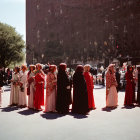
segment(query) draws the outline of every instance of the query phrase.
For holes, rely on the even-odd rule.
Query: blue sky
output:
[[[0,22],[8,24],[14,27],[19,34],[23,35],[23,39],[25,40],[25,0],[0,0]]]

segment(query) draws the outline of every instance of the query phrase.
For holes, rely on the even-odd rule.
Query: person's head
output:
[[[36,64],[36,69],[39,70],[41,70],[42,69],[42,65],[39,63]]]
[[[89,64],[86,64],[84,67],[84,72],[89,72],[91,67]]]
[[[20,69],[17,65],[14,69],[15,74],[16,73],[19,73]]]
[[[49,71],[53,73],[57,70],[57,66],[55,65],[50,65],[49,70]]]
[[[26,65],[22,65],[21,68],[21,69],[24,73],[27,69],[27,66]]]
[[[30,71],[34,71],[35,69],[35,65],[30,65],[29,68]]]
[[[132,65],[128,65],[127,68],[128,73],[129,72],[133,72],[133,68]]]
[[[67,65],[64,63],[60,63],[59,67],[59,71],[66,71]]]
[[[85,68],[81,65],[77,65],[75,72],[78,73],[83,73],[84,69]]]
[[[108,66],[108,70],[113,73],[115,72],[115,64],[111,64]]]

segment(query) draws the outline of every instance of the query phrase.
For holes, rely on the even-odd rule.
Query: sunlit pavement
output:
[[[99,86],[95,86],[94,93],[96,107],[97,109],[90,112],[88,116],[78,115],[73,115],[70,113],[67,115],[63,116],[56,113],[53,114],[49,113],[46,114],[41,111],[40,112],[29,110],[26,108],[22,109],[15,107],[8,107],[10,94],[9,88],[5,86],[5,91],[2,95],[3,101],[2,106],[0,110],[0,140],[79,140],[136,140],[140,140],[140,108],[136,106],[137,107],[131,108],[123,108],[124,96],[124,92],[119,92],[119,105],[117,109],[111,110],[105,108],[105,89]]]

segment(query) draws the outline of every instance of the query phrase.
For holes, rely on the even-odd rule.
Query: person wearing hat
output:
[[[124,105],[127,106],[133,106],[135,102],[135,82],[133,76],[133,67],[130,65],[127,66],[127,71],[125,75],[126,79],[126,83],[125,94]]]
[[[35,68],[35,65],[30,65],[29,67],[29,71],[27,75],[28,83],[27,93],[28,97],[28,108],[34,109],[34,99],[35,85],[35,78],[34,80],[35,74],[35,70],[34,72]]]
[[[82,65],[78,65],[74,74],[73,79],[73,100],[72,109],[72,113],[82,114],[86,115],[89,111],[88,100],[88,95],[86,82],[83,74],[84,70],[84,69]]]
[[[23,65],[21,66],[20,79],[19,83],[20,87],[19,97],[19,101],[18,105],[21,107],[26,107],[27,105],[27,71],[26,73],[27,69],[27,66],[25,65]]]
[[[46,90],[46,94],[45,107],[45,111],[43,112],[55,112],[56,106],[56,90],[57,76],[55,72],[56,72],[57,68],[57,66],[55,65],[50,65],[48,75],[47,73],[47,78],[46,82],[47,81]]]
[[[96,109],[95,106],[94,96],[93,93],[94,85],[93,81],[93,77],[90,72],[90,70],[91,66],[88,64],[87,63],[84,67],[84,77],[86,82],[88,95],[88,101],[89,109],[91,110]]]
[[[117,83],[115,73],[115,64],[110,64],[108,67],[108,69],[106,73],[106,107],[110,107],[112,108],[117,107],[118,103],[118,95],[116,87],[117,87]]]
[[[69,112],[69,108],[71,97],[70,82],[70,81],[66,72],[67,65],[65,63],[61,63],[59,66],[57,78],[57,91],[56,106],[56,110],[58,113],[67,114]]]

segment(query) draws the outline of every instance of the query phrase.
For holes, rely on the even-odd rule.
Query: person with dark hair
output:
[[[87,114],[89,112],[88,101],[88,95],[86,82],[83,74],[84,70],[84,69],[82,65],[78,65],[74,74],[73,79],[73,100],[72,109],[72,113],[85,114]]]
[[[137,74],[138,81],[138,85],[137,96],[137,104],[140,105],[140,66],[137,67],[138,73],[137,72],[138,76]]]
[[[105,70],[103,70],[102,75],[102,86],[105,86]]]
[[[4,84],[4,75],[2,69],[2,67],[0,67],[0,105],[1,107],[2,100],[1,96],[2,90],[2,88]]]
[[[59,68],[57,78],[57,91],[56,106],[56,111],[59,113],[65,114],[69,112],[69,107],[71,98],[70,94],[71,96],[70,85],[70,81],[66,72],[67,65],[65,63],[61,63],[59,66]]]
[[[34,109],[39,110],[43,109],[40,107],[44,106],[44,89],[45,75],[42,69],[42,65],[39,63],[37,64],[36,64],[35,79],[35,86],[34,101]]]
[[[27,85],[28,89],[27,87],[28,102],[28,108],[34,109],[34,99],[35,85],[35,78],[34,80],[35,74],[35,65],[30,65],[29,67],[29,71],[27,75],[28,84]]]
[[[125,75],[127,83],[126,81],[126,83],[125,96],[124,105],[131,106],[135,103],[135,85],[133,75],[133,68],[130,64],[127,68],[127,71]]]
[[[10,105],[18,105],[19,101],[19,94],[20,88],[19,84],[20,78],[20,73],[19,75],[20,68],[19,67],[15,67],[14,70],[13,74],[12,75],[11,86],[10,101]]]
[[[117,85],[118,83],[117,88],[117,93],[120,89],[120,77],[121,75],[119,71],[119,68],[117,68],[116,71],[115,76],[116,74]]]
[[[56,106],[56,90],[57,76],[55,72],[56,72],[57,68],[57,66],[55,65],[50,65],[48,74],[47,75],[47,80],[46,78],[47,83],[46,88],[46,94],[45,107],[45,111],[43,112],[55,112]]]

